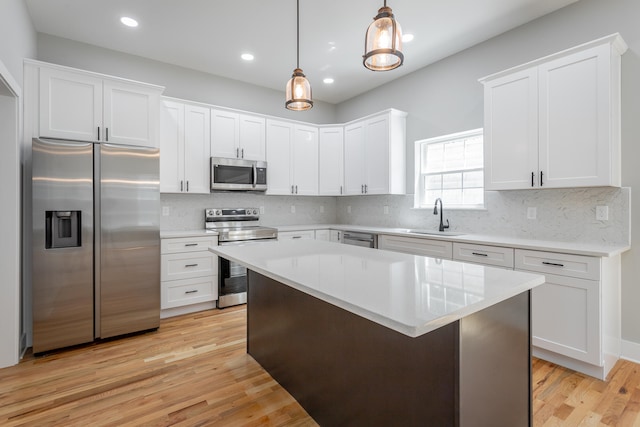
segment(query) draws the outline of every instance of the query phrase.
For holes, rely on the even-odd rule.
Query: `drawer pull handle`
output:
[[[300,239],[303,237],[301,236],[292,236],[292,239]]]
[[[189,264],[185,265],[185,267],[195,267],[199,265],[197,264]]]
[[[472,252],[472,255],[481,256],[487,257],[488,255],[489,254],[482,253]]]
[[[196,243],[191,243],[183,245],[186,247],[191,247],[199,245]]]
[[[564,267],[564,264],[548,262],[544,261],[543,260],[542,264],[547,265],[560,267]]]
[[[189,294],[196,293],[199,291],[197,290],[191,290],[189,291],[185,291],[185,294]]]

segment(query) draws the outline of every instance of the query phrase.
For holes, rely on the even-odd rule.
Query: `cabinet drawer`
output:
[[[513,269],[514,265],[514,249],[494,246],[468,244],[460,243],[453,243],[453,259],[462,261],[502,267]]]
[[[278,232],[278,240],[311,239],[315,239],[315,230],[301,230],[303,231],[287,232]]]
[[[216,300],[217,298],[217,280],[218,276],[208,276],[202,277],[162,282],[161,290],[161,308],[164,309]]]
[[[161,281],[174,280],[216,275],[218,271],[217,256],[208,251],[200,251],[200,252],[169,254],[161,254]]]
[[[164,254],[189,252],[204,251],[208,249],[208,247],[217,245],[217,236],[205,236],[201,237],[177,238],[165,238],[161,239],[161,253]]]
[[[387,235],[379,235],[378,242],[378,249],[388,250],[393,251],[444,259],[452,259],[452,242],[419,238]]]
[[[550,274],[573,277],[591,280],[600,280],[600,258],[578,255],[563,254],[546,252],[515,249],[515,268],[519,270],[526,270]]]

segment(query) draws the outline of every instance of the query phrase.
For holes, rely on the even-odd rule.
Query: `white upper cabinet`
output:
[[[233,158],[264,161],[266,157],[265,139],[266,135],[265,126],[265,118],[262,117],[221,110],[211,109],[212,136],[211,147],[212,156],[216,157]]]
[[[160,98],[163,88],[158,86],[115,79],[77,70],[54,67],[41,66],[39,68],[40,77],[39,108],[39,136],[46,137],[154,147],[158,147],[158,123]]]
[[[330,196],[342,195],[344,192],[344,129],[341,125],[337,127],[328,127],[319,129],[319,156],[318,160],[319,180],[319,194]]]
[[[482,79],[485,96],[485,173],[487,190],[605,186],[621,186],[620,123],[620,57],[627,48],[620,36],[615,34]]]
[[[268,187],[267,194],[292,195],[318,195],[318,129],[312,126],[296,125],[291,123],[274,120],[267,120],[266,124],[267,128],[266,138],[267,154],[267,183]]]
[[[294,125],[294,140],[292,158],[292,173],[294,189],[296,195],[318,195],[318,128],[313,126]]]
[[[382,113],[347,124],[344,131],[344,170],[345,194],[404,194],[406,190],[405,157],[406,143],[405,131],[406,125],[406,113],[395,110],[389,110]]]
[[[163,100],[161,111],[161,120],[160,191],[166,193],[189,193],[206,194],[210,193],[209,176],[210,141],[210,109],[205,107],[166,100]]]

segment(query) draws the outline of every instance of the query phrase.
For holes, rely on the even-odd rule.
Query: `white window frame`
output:
[[[450,141],[454,141],[471,137],[484,135],[483,128],[476,129],[415,141],[414,150],[414,159],[415,163],[414,176],[415,180],[414,197],[414,208],[419,209],[433,209],[433,201],[422,200],[424,192],[424,176],[429,175],[442,175],[446,173],[475,171],[480,170],[485,171],[483,157],[483,164],[481,168],[453,170],[452,169],[435,173],[422,173],[421,154],[422,147],[426,144],[445,143]],[[449,203],[443,198],[443,204],[449,209],[455,209],[474,210],[485,209],[484,180],[483,182],[483,200],[481,204],[455,204]],[[483,152],[484,150],[484,137],[483,139]]]

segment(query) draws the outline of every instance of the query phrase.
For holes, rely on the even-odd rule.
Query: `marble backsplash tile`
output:
[[[520,191],[486,191],[485,210],[454,210],[444,207],[445,219],[449,219],[452,231],[497,235],[513,237],[574,242],[612,244],[628,243],[630,239],[630,188],[602,188],[526,190]],[[382,196],[355,196],[338,198],[336,222],[344,224],[359,224],[386,227],[438,229],[439,216],[433,215],[433,209],[413,209],[413,195],[400,196],[386,195]],[[605,221],[596,220],[595,210],[597,205],[606,205],[609,209],[609,219]],[[537,219],[527,219],[527,207],[536,207]],[[384,213],[384,206],[388,206],[388,214]]]
[[[518,191],[486,191],[486,210],[455,210],[444,207],[445,219],[449,219],[452,231],[546,240],[588,243],[617,244],[628,243],[630,239],[630,188],[602,188],[528,190]],[[161,230],[187,230],[203,228],[205,207],[265,207],[260,222],[265,225],[352,224],[399,228],[420,228],[438,230],[439,216],[433,215],[432,209],[413,209],[413,195],[356,196],[338,197],[270,196],[258,193],[229,192],[198,195],[190,194],[161,194],[161,206],[169,208],[169,216],[161,216]],[[597,205],[606,205],[609,209],[609,219],[605,221],[596,220],[595,211]],[[527,207],[536,207],[537,219],[527,219]],[[296,213],[290,212],[293,205]],[[384,214],[386,205],[389,213]],[[352,213],[347,212],[349,206]]]
[[[336,222],[336,206],[337,202],[335,197],[274,196],[257,193],[229,192],[227,193],[197,194],[161,194],[161,207],[169,209],[169,216],[161,216],[160,223],[161,229],[165,231],[180,230],[190,230],[204,228],[204,209],[214,207],[264,207],[264,213],[260,217],[260,223],[266,225],[330,224]],[[293,205],[296,213],[291,212]]]

